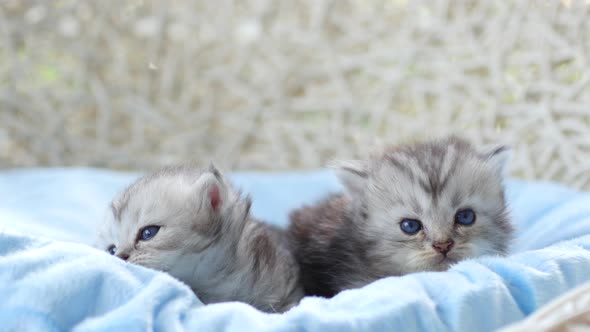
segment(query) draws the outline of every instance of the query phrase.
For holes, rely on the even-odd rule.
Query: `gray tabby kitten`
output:
[[[389,147],[367,160],[344,162],[337,166],[337,173],[346,189],[346,193],[333,195],[313,206],[308,206],[292,212],[289,232],[302,273],[302,281],[306,295],[333,296],[341,290],[360,287],[382,277],[397,276],[419,271],[442,271],[460,260],[485,255],[505,255],[513,231],[507,211],[502,182],[510,150],[503,146],[478,150],[462,139],[450,137],[443,140],[411,145]]]
[[[250,215],[251,200],[233,189],[212,165],[205,171],[186,166],[168,167],[140,179],[131,185],[113,200],[110,212],[99,234],[98,247],[127,261],[166,272],[189,285],[204,303],[231,301],[246,302],[263,311],[282,312],[297,304],[304,294],[300,285],[298,266],[289,248],[283,231],[253,219]]]

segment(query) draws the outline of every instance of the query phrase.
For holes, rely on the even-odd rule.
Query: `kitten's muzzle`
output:
[[[440,253],[446,256],[449,251],[451,250],[454,245],[454,241],[452,240],[446,240],[448,241],[440,242],[434,242],[432,245],[435,250]]]

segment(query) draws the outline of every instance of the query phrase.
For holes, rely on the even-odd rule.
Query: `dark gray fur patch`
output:
[[[372,273],[370,268],[366,265],[370,260],[367,256],[368,250],[372,245],[372,241],[361,236],[357,227],[363,225],[356,209],[360,208],[343,195],[333,195],[313,206],[304,207],[293,212],[290,216],[291,222],[288,231],[289,239],[295,249],[296,258],[301,270],[301,278],[306,295],[311,295],[331,297],[340,291],[347,280],[354,278],[362,271],[363,278],[371,278]]]

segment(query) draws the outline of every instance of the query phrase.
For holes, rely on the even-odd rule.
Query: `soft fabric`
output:
[[[563,332],[590,331],[590,282],[577,287],[547,304],[525,319],[502,329],[501,332],[520,332],[539,331]]]
[[[339,331],[354,330],[489,331],[521,319],[560,294],[590,279],[590,194],[577,192],[555,184],[508,181],[507,196],[518,231],[512,254],[509,258],[489,257],[461,262],[447,272],[425,273],[382,279],[363,288],[342,292],[333,299],[305,298],[300,305],[282,315],[262,313],[245,304],[229,303],[204,306],[186,286],[166,274],[126,263],[85,244],[92,241],[95,224],[107,210],[107,205],[112,195],[133,180],[138,175],[87,169],[0,171],[0,330],[89,331],[139,331],[153,329],[159,331],[189,330],[198,331]],[[256,216],[279,225],[286,225],[288,210],[341,188],[330,171],[304,173],[239,173],[232,176],[233,183],[254,197],[253,211]]]

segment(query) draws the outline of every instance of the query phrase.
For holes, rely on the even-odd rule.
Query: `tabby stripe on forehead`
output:
[[[427,180],[421,179],[419,181],[419,185],[427,194],[431,195],[433,202],[437,202],[442,193],[445,189],[449,180],[453,175],[457,169],[459,160],[456,153],[453,153],[456,149],[446,149],[444,150],[439,149],[433,150],[433,154],[439,156],[440,158],[438,165],[433,166],[423,159],[418,158],[418,164],[421,170],[426,174],[428,178]],[[452,163],[444,175],[443,174],[445,163],[450,157],[452,159]]]
[[[440,183],[439,190],[439,196],[445,188],[447,184],[449,179],[453,176],[457,168],[459,162],[458,158],[454,158],[451,165],[444,178]]]
[[[452,145],[450,149],[449,147],[446,154],[443,159],[441,163],[441,169],[439,174],[443,178],[440,182],[439,190],[438,195],[441,195],[447,184],[449,180],[455,173],[458,166],[459,160],[457,150]],[[447,165],[446,160],[450,159],[451,165],[447,167],[445,175],[442,175],[442,172],[446,170],[442,168]]]
[[[387,160],[395,167],[400,171],[404,173],[411,181],[415,181],[415,176],[412,170],[409,166],[405,164],[394,156],[388,156]]]

